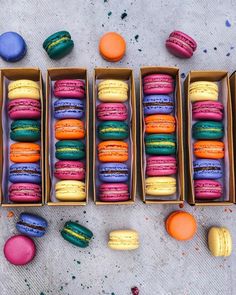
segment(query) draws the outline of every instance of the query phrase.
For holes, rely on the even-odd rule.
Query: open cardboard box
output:
[[[185,94],[187,101],[187,120],[186,125],[187,145],[187,165],[186,169],[188,180],[187,179],[188,193],[188,201],[190,205],[207,206],[221,206],[230,205],[234,202],[235,198],[235,188],[234,165],[233,142],[232,123],[233,125],[232,116],[232,111],[230,89],[229,79],[228,72],[224,71],[191,71],[188,75],[186,79],[184,84],[185,88]],[[224,118],[223,122],[225,127],[225,135],[223,139],[225,146],[224,169],[224,177],[223,181],[224,187],[224,194],[222,200],[210,201],[201,201],[195,200],[193,181],[193,166],[192,164],[194,159],[193,150],[192,127],[192,104],[189,98],[189,84],[196,81],[207,81],[218,82],[219,90],[219,101],[223,102],[224,108]]]
[[[142,67],[140,70],[140,134],[140,140],[141,174],[142,196],[143,201],[147,204],[182,204],[184,201],[185,190],[184,187],[185,184],[184,179],[184,163],[183,142],[182,109],[182,100],[180,80],[179,69],[174,67],[156,67]],[[177,154],[176,152],[177,166],[177,195],[173,197],[167,197],[169,196],[161,197],[155,197],[147,198],[145,191],[145,178],[146,160],[144,138],[145,129],[143,109],[143,83],[142,81],[143,77],[149,74],[153,74],[154,73],[170,74],[175,80],[175,90],[173,95],[175,96],[175,106],[176,128],[176,140]]]
[[[94,201],[96,205],[113,205],[122,204],[126,205],[129,204],[133,204],[135,200],[136,188],[136,174],[137,170],[136,147],[136,107],[135,86],[134,77],[132,69],[126,68],[97,68],[94,70],[93,83],[93,140],[94,138],[93,147],[93,187]],[[97,156],[97,133],[96,126],[97,128],[96,106],[99,102],[97,98],[97,83],[104,79],[117,79],[126,81],[129,85],[129,113],[130,133],[129,151],[130,171],[130,176],[129,180],[130,184],[130,200],[123,202],[102,202],[98,200],[97,195],[97,185],[98,181],[97,168],[98,163]]]
[[[236,94],[236,72],[235,72],[231,75],[230,80],[231,97],[232,107],[232,111],[234,115],[233,118],[233,129],[234,131],[233,136],[234,142],[234,146],[236,146],[236,132],[235,134],[236,126]],[[234,161],[235,161],[234,165],[236,165],[236,157],[234,157]],[[235,195],[234,203],[236,203],[236,197]],[[236,195],[236,192],[235,193]]]
[[[46,87],[46,109],[45,132],[45,159],[46,157],[45,166],[45,181],[46,201],[48,205],[53,206],[70,206],[86,205],[88,201],[89,187],[89,92],[87,72],[86,68],[51,68],[47,70]],[[86,133],[85,137],[86,153],[86,164],[85,189],[86,197],[85,201],[77,201],[79,202],[71,201],[58,201],[55,197],[52,181],[56,182],[53,173],[55,158],[55,146],[56,140],[54,136],[54,126],[53,107],[52,101],[53,97],[52,87],[52,83],[57,80],[61,80],[62,79],[81,79],[85,81],[86,95],[85,123]]]
[[[0,147],[1,151],[0,156],[1,165],[0,168],[1,190],[1,202],[3,207],[34,207],[41,206],[44,202],[45,198],[44,173],[44,103],[42,91],[42,78],[40,69],[36,68],[5,68],[1,69],[0,78],[0,107],[2,118],[0,121],[0,132],[2,140],[0,142]],[[41,174],[42,180],[41,184],[42,190],[42,201],[39,203],[9,203],[7,195],[8,173],[4,170],[8,169],[10,161],[8,151],[10,139],[10,134],[9,128],[10,120],[8,116],[7,107],[7,98],[8,92],[7,85],[8,81],[20,80],[18,79],[27,79],[35,81],[39,83],[40,89],[41,113],[41,159],[40,163],[41,167]],[[5,130],[7,133],[3,134]]]

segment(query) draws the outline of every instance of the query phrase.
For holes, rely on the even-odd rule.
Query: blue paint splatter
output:
[[[230,56],[230,53],[227,53],[226,55],[227,57]]]
[[[181,73],[181,77],[183,80],[186,76],[185,73]]]
[[[215,52],[217,49],[217,47],[214,47]]]
[[[231,24],[228,19],[227,21],[226,19],[225,24],[226,27],[231,27]]]
[[[232,46],[231,45],[230,50],[233,50],[234,48],[234,46]]]
[[[111,10],[109,13],[108,11],[108,16],[109,18],[112,14]]]
[[[207,53],[207,49],[204,49],[203,52],[206,53]]]

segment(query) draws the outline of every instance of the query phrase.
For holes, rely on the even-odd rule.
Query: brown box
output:
[[[94,139],[93,146],[93,186],[94,202],[98,205],[102,205],[133,204],[135,200],[136,188],[136,172],[137,168],[136,163],[137,160],[136,157],[136,107],[135,86],[134,77],[132,69],[126,68],[97,68],[94,70],[93,83],[93,141]],[[115,79],[124,80],[129,83],[129,97],[132,114],[131,121],[131,142],[132,146],[130,147],[132,156],[131,163],[131,169],[130,173],[131,185],[130,195],[131,199],[125,202],[102,202],[97,200],[96,195],[96,177],[97,167],[96,166],[97,158],[96,129],[96,113],[97,91],[97,80],[102,80],[104,79]]]
[[[184,171],[184,163],[183,140],[183,130],[182,121],[183,123],[182,114],[182,102],[181,87],[180,80],[179,69],[174,67],[156,67],[142,67],[140,70],[140,133],[140,141],[141,173],[142,195],[143,202],[147,204],[182,204],[184,201],[185,192]],[[174,199],[171,199],[167,197],[159,198],[147,199],[145,193],[145,164],[146,158],[145,154],[144,133],[145,127],[144,123],[143,106],[143,87],[142,78],[146,75],[156,73],[168,74],[172,76],[175,80],[175,105],[176,127],[177,155],[176,155],[178,167],[177,180],[177,184],[178,198]]]
[[[230,80],[230,86],[231,94],[232,112],[234,114],[236,114],[236,72],[235,72],[231,75]],[[233,115],[233,127],[234,133],[233,131],[234,146],[236,146],[236,132],[235,134],[236,126],[236,115]],[[234,157],[234,165],[236,165],[236,157]],[[236,203],[236,195],[234,195],[234,203]]]
[[[42,203],[31,203],[33,204],[25,203],[8,203],[5,199],[4,193],[3,184],[8,182],[8,175],[4,176],[3,171],[4,163],[9,166],[9,155],[4,157],[4,148],[6,145],[2,139],[0,142],[1,148],[0,163],[2,164],[0,167],[1,191],[1,202],[3,207],[34,207],[41,206],[44,202],[45,197],[44,174],[44,113],[44,103],[42,91],[42,77],[40,69],[36,68],[5,68],[1,69],[0,84],[0,92],[1,90],[0,97],[1,95],[0,107],[2,116],[2,120],[0,122],[0,129],[1,137],[4,138],[3,133],[3,118],[8,118],[7,108],[5,104],[8,92],[6,84],[6,80],[13,80],[26,79],[33,80],[39,83],[40,89],[41,113],[41,162],[40,160],[41,166],[41,171],[42,181],[41,185],[42,189]],[[9,139],[9,133],[8,136]]]
[[[233,124],[232,117],[232,111],[230,89],[229,79],[228,72],[224,71],[191,71],[188,75],[186,79],[184,84],[185,88],[185,94],[187,102],[187,114],[186,131],[188,148],[187,149],[187,161],[186,170],[187,174],[188,196],[188,200],[189,204],[193,205],[204,206],[221,206],[230,205],[234,202],[235,198],[235,185],[234,170],[233,137],[232,128]],[[225,165],[225,182],[224,189],[228,190],[224,194],[224,200],[220,201],[211,201],[202,202],[195,200],[194,190],[193,183],[193,169],[192,165],[193,159],[192,134],[192,104],[189,98],[189,84],[196,81],[207,81],[218,82],[219,88],[219,101],[223,102],[224,108],[224,117],[225,135],[224,139],[225,147],[225,155],[224,159]]]
[[[46,180],[45,178],[46,196],[46,201],[48,205],[53,206],[70,206],[86,205],[88,201],[89,187],[89,90],[87,72],[86,68],[50,68],[47,70],[46,91],[46,110],[45,133],[45,159],[46,157],[45,166],[46,164],[45,171]],[[52,105],[52,90],[51,85],[52,81],[60,80],[63,79],[81,79],[85,81],[86,93],[86,110],[85,112],[86,116],[85,120],[86,136],[85,142],[86,140],[86,185],[85,183],[86,200],[78,202],[70,201],[67,202],[57,201],[53,195],[52,197],[52,190],[51,192],[52,182],[51,184],[52,179],[50,175],[50,168],[53,163],[50,163],[50,159],[52,160],[53,156],[50,153],[50,147],[55,144],[54,139],[50,134],[50,128],[54,128],[54,124],[50,121],[50,113]]]

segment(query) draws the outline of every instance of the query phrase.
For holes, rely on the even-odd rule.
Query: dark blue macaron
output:
[[[84,115],[84,101],[83,101],[79,99],[72,99],[66,98],[68,99],[60,99],[54,102],[54,117],[57,119],[79,119],[83,117]]]
[[[26,43],[25,42],[21,35],[15,32],[6,32],[0,36],[0,56],[6,61],[10,62],[14,62],[18,61],[23,58],[26,53],[27,49]]]
[[[20,216],[19,220],[16,224],[16,227],[19,232],[28,236],[33,237],[42,237],[45,233],[48,225],[47,221],[43,218],[37,215],[32,214],[28,213],[21,213]]]
[[[115,183],[120,182],[124,182],[128,181],[129,175],[128,167],[126,164],[120,163],[104,163],[99,165],[99,176],[100,180],[104,182]]]
[[[194,179],[218,179],[222,177],[223,177],[223,170],[222,163],[220,160],[212,159],[198,159],[193,162],[194,175]]]
[[[41,183],[41,172],[40,165],[36,163],[18,163],[10,166],[10,170],[9,177],[10,182],[15,183],[33,183],[37,184]]]
[[[143,103],[144,115],[159,114],[168,114],[172,112],[174,108],[174,102],[173,97],[172,97],[168,95],[146,95],[148,96],[144,96]]]

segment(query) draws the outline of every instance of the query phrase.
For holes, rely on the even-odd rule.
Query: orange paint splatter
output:
[[[14,217],[14,212],[10,211],[8,211],[7,217],[10,218]]]

